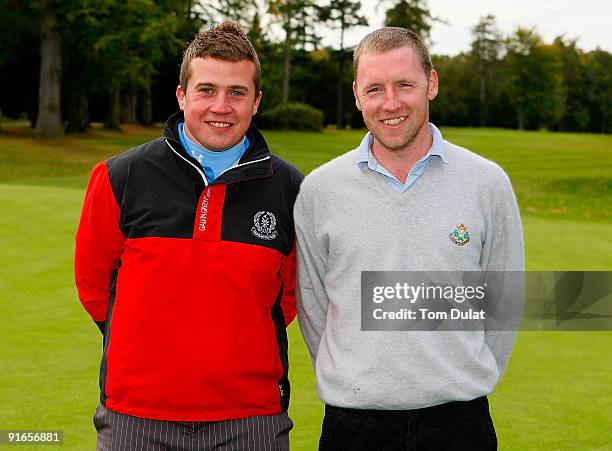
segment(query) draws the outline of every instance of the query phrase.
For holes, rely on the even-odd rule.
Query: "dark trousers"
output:
[[[451,402],[431,407],[411,410],[367,410],[343,408],[326,405],[321,437],[319,444],[319,451],[364,451],[451,450],[497,450],[497,440],[489,409],[487,397],[481,397],[471,401]]]
[[[206,451],[210,450],[223,451],[289,451],[289,433],[293,425],[286,412],[277,415],[252,417],[222,421],[204,422],[181,422],[154,420],[135,417],[111,411],[99,405],[93,420],[97,431],[97,451]]]

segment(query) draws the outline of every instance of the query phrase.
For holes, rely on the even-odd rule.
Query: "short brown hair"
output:
[[[184,52],[180,70],[180,84],[183,91],[186,91],[187,83],[190,77],[190,63],[193,58],[213,58],[221,60],[234,62],[246,60],[253,61],[255,68],[253,79],[255,87],[255,95],[259,94],[261,82],[261,66],[256,51],[246,35],[237,24],[231,21],[225,21],[220,24],[206,31],[196,34],[194,38]]]
[[[428,79],[433,68],[429,52],[421,38],[415,33],[407,29],[398,27],[384,27],[370,33],[362,39],[355,49],[353,57],[355,79],[356,78],[360,56],[364,54],[382,53],[391,50],[403,47],[407,47],[411,48],[416,52],[420,63]]]

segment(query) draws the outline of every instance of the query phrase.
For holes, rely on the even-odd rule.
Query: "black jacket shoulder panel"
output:
[[[169,236],[186,237],[191,236],[195,214],[194,208],[203,185],[203,180],[193,167],[180,156],[174,153],[162,137],[134,148],[107,160],[107,165],[112,189],[121,210],[120,226],[124,234],[129,237],[158,236]]]
[[[118,204],[121,205],[124,189],[131,170],[134,165],[138,166],[140,162],[153,159],[152,156],[158,157],[161,153],[161,148],[164,147],[163,142],[163,138],[158,138],[123,152],[106,160],[111,186]]]
[[[274,154],[271,154],[271,162],[274,173],[277,173],[283,177],[287,178],[288,183],[296,185],[299,187],[305,176],[299,169],[287,161],[278,156]]]

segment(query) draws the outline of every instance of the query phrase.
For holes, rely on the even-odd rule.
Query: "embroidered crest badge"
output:
[[[467,226],[465,224],[461,223],[450,233],[449,237],[451,241],[455,244],[459,246],[463,246],[469,242],[470,238]]]
[[[276,238],[278,234],[275,228],[276,226],[276,219],[274,214],[270,212],[266,211],[258,211],[254,216],[254,225],[251,229],[252,234],[258,238],[265,240],[272,240]]]

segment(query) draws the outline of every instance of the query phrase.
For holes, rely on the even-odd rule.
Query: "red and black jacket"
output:
[[[210,421],[280,413],[288,408],[289,396],[286,325],[295,317],[295,242],[292,209],[303,175],[295,168],[270,152],[262,136],[252,125],[247,134],[251,144],[237,165],[209,184],[198,162],[185,152],[179,141],[177,125],[184,120],[181,112],[168,119],[163,137],[135,148],[95,166],[88,185],[76,238],[75,275],[80,301],[104,332],[104,347],[100,375],[101,403],[111,410],[139,417],[179,421]]]

